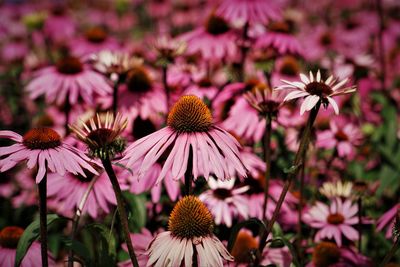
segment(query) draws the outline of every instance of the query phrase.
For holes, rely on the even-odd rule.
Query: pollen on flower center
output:
[[[83,68],[83,65],[79,59],[75,57],[69,56],[66,57],[61,59],[56,63],[56,65],[57,71],[63,74],[71,75],[76,74],[82,72]]]
[[[171,213],[168,224],[168,228],[172,235],[183,238],[191,239],[197,237],[204,237],[208,236],[212,234],[213,228],[213,220],[212,216],[210,212],[207,208],[197,197],[191,196],[187,196],[178,201]]]
[[[331,87],[326,84],[322,82],[311,82],[306,85],[305,90],[311,95],[316,95],[321,97],[325,97],[330,95],[333,91]]]
[[[219,35],[227,32],[228,30],[229,32],[229,27],[226,21],[222,18],[214,15],[210,15],[206,22],[206,25],[205,25],[207,32],[213,35]]]
[[[86,39],[90,42],[95,43],[101,43],[107,38],[107,34],[105,30],[100,27],[94,27],[85,32]]]
[[[330,214],[327,219],[327,222],[334,225],[338,225],[343,223],[345,219],[343,215],[339,213],[333,213],[335,214]]]
[[[13,226],[8,226],[10,227],[6,227],[1,231],[0,232],[0,246],[4,248],[16,249],[18,242],[22,235],[24,231],[22,228]]]
[[[149,91],[152,87],[152,80],[147,71],[142,67],[134,67],[134,68],[130,70],[127,74],[127,86],[129,91],[134,92],[145,92]]]
[[[330,265],[338,262],[340,258],[340,251],[337,245],[331,242],[321,242],[314,248],[312,260],[315,266],[318,267],[330,266]]]
[[[59,134],[55,131],[50,128],[34,128],[30,130],[23,136],[23,143],[27,148],[32,149],[39,149],[43,150],[53,148],[55,148],[61,145],[61,138]]]
[[[167,124],[175,130],[179,132],[203,132],[208,131],[212,124],[212,116],[210,111],[200,98],[196,96],[190,95],[181,97],[174,105],[171,110],[168,116]]]
[[[252,236],[249,232],[245,231],[240,231],[238,234],[231,253],[233,257],[234,257],[236,262],[241,263],[249,263],[251,262],[251,258],[250,251],[258,248],[258,243],[257,239]]]

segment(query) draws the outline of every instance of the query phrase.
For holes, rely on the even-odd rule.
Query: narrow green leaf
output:
[[[93,261],[90,255],[91,255],[89,249],[82,243],[76,240],[71,241],[71,239],[67,238],[68,239],[64,239],[63,241],[67,248],[71,248],[74,253],[75,254],[79,256],[79,259],[74,259],[77,260],[84,261],[80,263],[84,263],[84,266],[90,267],[94,267]]]
[[[18,267],[21,263],[28,250],[33,242],[39,238],[40,233],[39,229],[40,227],[40,223],[39,218],[38,218],[29,225],[25,230],[18,243],[17,248],[15,262],[14,267]],[[48,227],[57,220],[63,219],[64,220],[66,218],[62,218],[55,214],[51,214],[47,215],[47,223]]]
[[[146,198],[142,195],[135,195],[129,192],[125,191],[123,195],[126,201],[128,213],[128,218],[130,229],[133,232],[138,232],[145,226],[146,222],[146,205],[145,207]]]

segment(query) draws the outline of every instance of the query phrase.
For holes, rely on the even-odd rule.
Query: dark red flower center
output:
[[[57,71],[63,74],[71,75],[76,74],[77,74],[83,71],[83,65],[79,59],[75,57],[69,56],[68,56],[59,60],[56,64]]]
[[[189,95],[191,96],[183,96],[177,101],[169,112],[167,122],[168,126],[179,132],[205,132],[209,130],[212,125],[212,116],[210,111],[201,99],[196,96]]]
[[[134,92],[148,92],[152,87],[152,80],[146,69],[142,67],[136,67],[132,69],[127,73],[127,86],[129,91]]]
[[[226,21],[222,18],[215,15],[210,15],[206,22],[206,23],[205,27],[207,32],[213,35],[219,35],[225,33],[229,31],[229,27]]]
[[[315,266],[316,267],[326,267],[338,262],[340,258],[340,251],[337,245],[331,242],[320,242],[314,249],[312,256],[312,260]]]
[[[335,134],[335,138],[339,141],[347,141],[349,139],[348,136],[343,130],[339,129]]]
[[[326,32],[322,34],[319,39],[321,45],[326,46],[328,46],[332,44],[334,39],[334,38],[330,32]]]
[[[23,136],[23,143],[27,148],[32,149],[39,149],[44,150],[59,147],[61,144],[61,138],[59,134],[57,132],[50,128],[34,128],[30,130]]]
[[[280,71],[281,74],[291,76],[297,76],[300,70],[300,67],[298,62],[294,57],[290,56],[287,56],[282,59],[282,63],[279,71]]]
[[[9,226],[4,228],[0,232],[0,246],[4,248],[16,249],[18,242],[22,235],[24,231],[22,228],[13,226]]]
[[[290,29],[290,28],[289,24],[284,21],[275,21],[277,22],[273,22],[268,25],[269,30],[275,32],[285,33],[289,33]]]
[[[335,214],[330,214],[327,219],[328,224],[339,225],[343,223],[345,219],[343,215],[339,213],[333,213]]]
[[[213,191],[213,196],[219,199],[223,200],[227,198],[232,196],[231,192],[232,191],[224,188],[218,188],[214,190]]]
[[[88,41],[94,43],[101,43],[105,41],[107,37],[107,33],[103,28],[99,27],[93,27],[86,31],[85,36]]]
[[[88,132],[87,138],[96,143],[101,147],[106,145],[112,141],[113,136],[115,136],[113,130],[106,128],[98,128],[100,129],[92,130],[89,134]]]
[[[260,80],[259,80],[255,78],[250,78],[252,79],[248,79],[245,83],[244,92],[247,92],[252,90],[261,83]]]
[[[322,82],[317,82],[315,81],[310,83],[305,86],[305,90],[311,95],[316,95],[322,97],[326,97],[333,93],[333,91],[331,87],[326,84]]]
[[[213,228],[213,218],[210,212],[204,204],[197,197],[193,196],[187,196],[178,201],[171,213],[168,223],[168,228],[172,235],[182,238],[190,239],[196,237],[204,237],[208,236],[212,234]]]
[[[207,78],[205,78],[201,79],[198,83],[198,86],[204,88],[211,87],[212,85],[212,84],[211,80]]]

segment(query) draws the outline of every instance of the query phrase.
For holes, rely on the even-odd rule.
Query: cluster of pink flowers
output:
[[[399,4],[395,1],[335,1],[221,0],[53,1],[6,1],[0,4],[0,188],[0,267],[14,266],[16,250],[24,230],[35,218],[44,191],[48,212],[72,219],[57,228],[46,256],[38,239],[31,244],[20,266],[40,266],[42,258],[48,256],[48,265],[53,266],[76,259],[87,265],[99,263],[98,255],[104,252],[110,265],[169,266],[251,266],[274,264],[278,266],[374,266],[381,262],[392,244],[396,247],[400,239],[399,167],[400,147],[400,93]],[[88,228],[94,225],[108,230],[108,252],[98,251],[103,244],[88,244]],[[122,198],[129,225],[114,217]],[[90,256],[72,250],[68,238],[90,251]],[[130,237],[137,259],[133,259],[131,248],[121,241]],[[124,226],[129,227],[130,235],[119,231]],[[398,255],[389,255],[392,262],[400,259]],[[117,189],[110,175],[116,177]]]

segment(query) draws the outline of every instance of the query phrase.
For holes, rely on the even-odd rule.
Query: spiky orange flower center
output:
[[[177,237],[190,239],[197,237],[205,237],[211,235],[213,230],[213,220],[212,216],[210,212],[207,208],[197,197],[193,196],[187,196],[178,201],[171,213],[168,224],[168,228],[172,235]]]
[[[282,59],[282,63],[279,72],[280,70],[280,73],[285,75],[294,76],[298,75],[300,68],[298,61],[294,57],[290,56],[287,56]]]
[[[75,57],[69,56],[68,56],[59,60],[56,64],[57,71],[63,74],[71,75],[76,74],[77,74],[83,71],[83,65],[79,59]]]
[[[236,262],[241,263],[250,263],[251,261],[251,256],[250,251],[254,249],[254,250],[258,248],[258,242],[249,232],[245,231],[241,231],[238,235],[235,242],[231,253],[233,257],[234,257]]]
[[[88,41],[94,43],[102,43],[107,37],[107,33],[103,28],[99,27],[93,27],[86,31],[85,36]]]
[[[57,132],[50,128],[34,128],[30,130],[23,136],[23,143],[27,148],[32,149],[39,149],[43,150],[53,148],[55,148],[61,145],[61,138],[59,134]]]
[[[333,93],[333,91],[331,87],[326,84],[322,82],[318,82],[314,81],[315,82],[308,83],[305,88],[306,91],[311,95],[316,95],[320,97],[326,97]]]
[[[196,96],[190,95],[181,97],[174,105],[168,115],[167,124],[175,130],[179,132],[205,132],[209,130],[212,125],[212,116],[210,111],[201,99]]]
[[[4,248],[8,248],[15,249],[17,246],[18,242],[24,231],[22,228],[13,226],[8,226],[10,227],[6,227],[1,231],[0,232],[0,246]]]
[[[229,31],[229,27],[226,21],[222,18],[212,14],[208,18],[205,25],[206,29],[207,32],[213,35],[219,35],[225,33]]]
[[[320,242],[314,249],[312,256],[312,260],[315,266],[318,267],[325,267],[338,262],[340,258],[340,251],[337,245],[331,242]]]
[[[338,225],[342,224],[345,220],[344,216],[342,214],[338,213],[333,213],[335,214],[331,214],[327,217],[327,221],[329,224]]]
[[[146,69],[142,67],[133,67],[127,74],[127,82],[128,90],[132,92],[145,92],[149,91],[152,87],[152,80]]]

